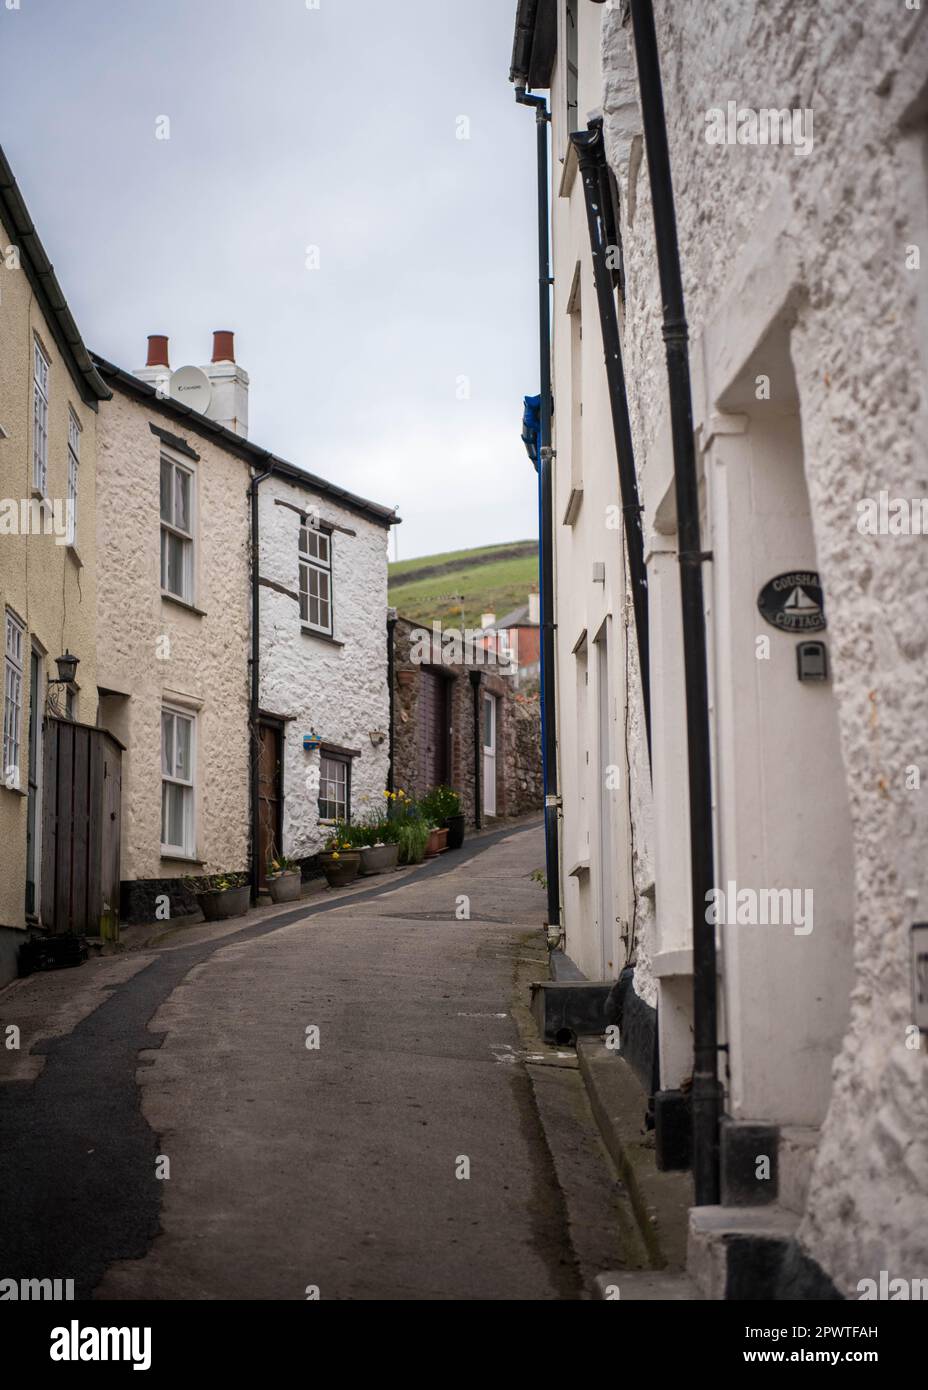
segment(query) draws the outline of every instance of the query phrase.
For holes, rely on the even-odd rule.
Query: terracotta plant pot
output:
[[[461,847],[465,837],[465,815],[461,813],[447,818],[445,825],[448,831],[447,848],[453,850]]]
[[[338,851],[337,859],[332,852],[319,854],[319,862],[330,887],[340,887],[349,884],[358,876],[361,860],[360,851],[352,850]]]
[[[299,901],[301,893],[301,874],[299,870],[290,870],[274,875],[269,875],[267,879],[267,887],[273,903]]]
[[[196,894],[198,905],[203,913],[204,919],[208,921],[215,921],[242,915],[248,912],[250,904],[250,885],[221,890],[215,890]]]
[[[361,857],[360,872],[363,876],[379,874],[397,866],[399,847],[397,843],[389,843],[361,848]]]
[[[428,842],[425,851],[425,858],[435,857],[447,848],[448,832],[447,828],[434,828],[430,830]]]

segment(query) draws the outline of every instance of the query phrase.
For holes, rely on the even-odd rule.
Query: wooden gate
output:
[[[419,759],[417,792],[422,796],[433,787],[447,782],[449,733],[448,722],[448,683],[445,677],[427,668],[422,668],[420,675],[418,710],[418,731]]]
[[[103,729],[52,718],[46,724],[43,792],[42,885],[40,908],[42,924],[53,934],[71,933],[118,939],[120,883],[121,744]]]

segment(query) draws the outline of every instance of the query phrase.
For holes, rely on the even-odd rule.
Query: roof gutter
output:
[[[0,216],[16,239],[17,245],[22,254],[20,259],[40,303],[52,334],[86,403],[96,410],[98,401],[111,399],[112,393],[97,370],[91,355],[83,342],[51,263],[45,251],[6,157],[0,148]]]
[[[318,491],[342,504],[348,509],[386,528],[401,523],[395,510],[361,497],[302,469],[251,442],[179,401],[159,395],[153,386],[94,353],[92,358],[102,376],[127,393],[146,400],[152,407],[171,417],[182,419],[199,432],[214,437],[223,447],[254,466],[264,465],[267,460],[273,461],[274,472],[298,484]]]

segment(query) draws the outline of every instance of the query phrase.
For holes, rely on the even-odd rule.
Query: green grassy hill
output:
[[[538,587],[537,543],[533,541],[514,542],[399,561],[389,565],[389,603],[397,608],[400,616],[425,624],[437,619],[462,627],[479,627],[481,613],[491,611],[499,617],[527,601],[527,594]]]

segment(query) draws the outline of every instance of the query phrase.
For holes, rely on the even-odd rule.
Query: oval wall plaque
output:
[[[758,595],[758,608],[764,619],[772,625],[785,632],[806,633],[824,630],[826,626],[823,594],[818,573],[813,571],[796,571],[778,575],[766,583]]]

